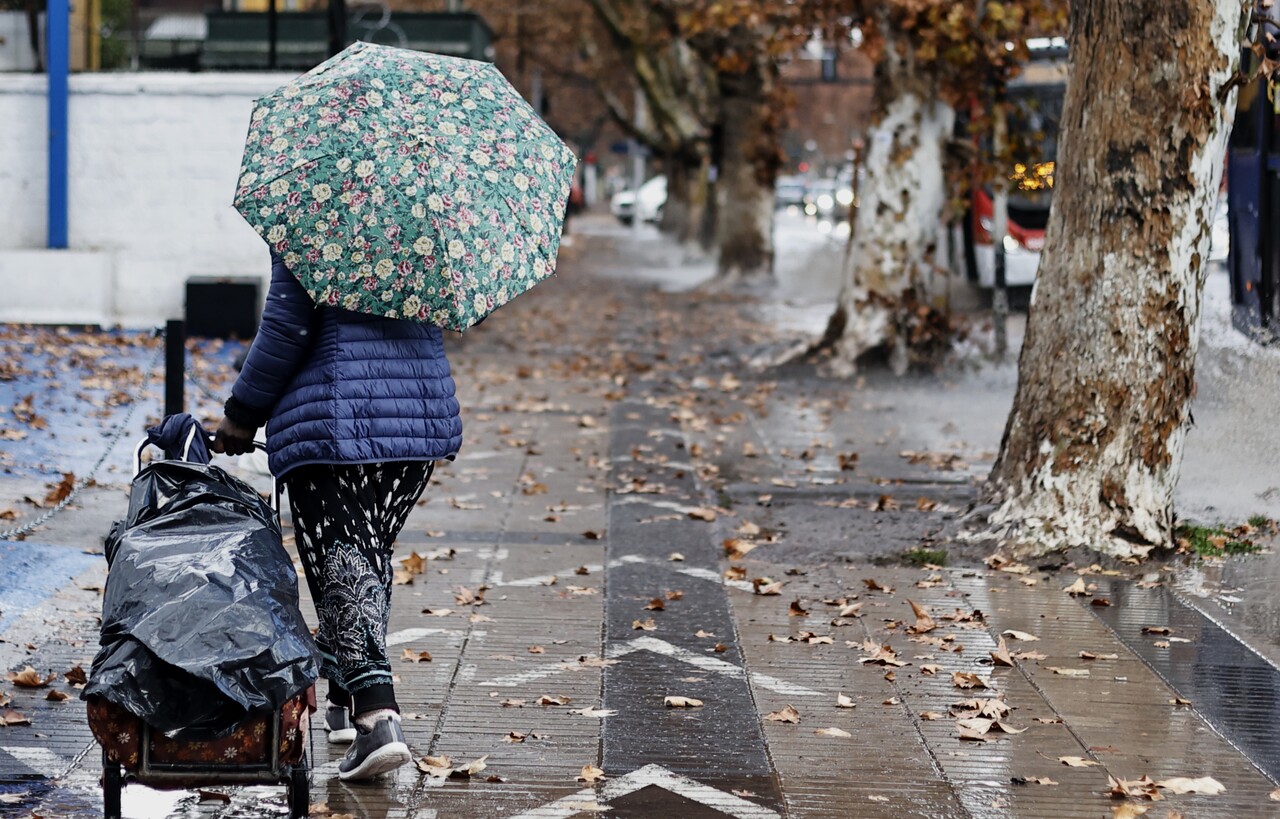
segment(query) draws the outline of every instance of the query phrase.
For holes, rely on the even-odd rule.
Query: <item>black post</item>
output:
[[[269,41],[268,60],[268,69],[273,70],[277,69],[278,27],[279,18],[276,0],[268,0],[267,9],[268,37]]]
[[[335,56],[346,47],[347,33],[347,13],[345,0],[328,0],[329,53],[330,57]]]
[[[185,411],[184,387],[185,383],[185,324],[183,320],[168,320],[165,327],[165,416],[177,414]]]

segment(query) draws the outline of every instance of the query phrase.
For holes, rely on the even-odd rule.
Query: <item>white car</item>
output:
[[[631,225],[638,214],[640,219],[644,222],[656,223],[660,220],[667,197],[667,181],[665,176],[657,176],[640,186],[638,193],[630,190],[624,190],[614,195],[611,201],[611,212],[622,224]]]

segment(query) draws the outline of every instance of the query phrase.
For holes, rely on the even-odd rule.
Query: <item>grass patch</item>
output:
[[[1275,526],[1275,522],[1263,515],[1253,515],[1248,518],[1248,524],[1256,529],[1262,530]]]
[[[1252,540],[1249,536],[1267,522],[1265,518],[1254,516],[1260,518],[1260,523],[1256,524],[1250,518],[1248,535],[1241,531],[1244,527],[1229,529],[1222,526],[1204,526],[1193,524],[1184,524],[1175,529],[1175,538],[1182,550],[1193,552],[1202,557],[1220,557],[1228,555],[1253,554],[1262,551],[1263,547]]]
[[[930,549],[917,547],[902,552],[902,561],[907,564],[919,567],[929,565],[944,566],[947,562],[947,551],[943,549]]]

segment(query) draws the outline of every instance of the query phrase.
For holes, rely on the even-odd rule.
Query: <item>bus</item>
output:
[[[1280,338],[1280,161],[1280,93],[1269,95],[1265,78],[1256,77],[1239,91],[1235,121],[1229,143],[1227,162],[1228,225],[1230,241],[1227,263],[1231,281],[1233,325],[1243,333],[1263,343],[1273,343]],[[1274,7],[1258,12],[1266,17],[1262,24],[1273,37],[1280,38],[1280,9]],[[1256,74],[1261,58],[1251,49],[1245,49],[1240,69],[1248,75]],[[1272,39],[1267,48],[1269,59],[1280,58],[1280,48]],[[1258,41],[1268,42],[1263,35]]]
[[[1006,286],[1028,288],[1034,284],[1048,220],[1053,186],[1058,134],[1067,77],[1066,42],[1062,37],[1028,39],[1027,44],[1031,57],[1021,73],[1007,85],[1006,97],[1010,105],[1007,127],[1012,166],[1005,169],[1009,183],[1007,199],[1008,229],[1004,239]],[[991,289],[995,284],[995,250],[991,235],[994,214],[993,191],[990,182],[979,177],[980,164],[975,161],[966,199],[966,209],[962,218],[952,226],[951,247],[957,251],[951,265],[981,288]],[[990,155],[990,136],[970,137],[979,155]],[[962,133],[979,109],[976,103],[969,117],[957,117],[957,129]]]

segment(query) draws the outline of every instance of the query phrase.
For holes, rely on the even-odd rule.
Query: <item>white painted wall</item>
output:
[[[45,77],[0,74],[0,295],[0,321],[82,321],[97,310],[106,324],[148,325],[182,315],[185,279],[199,275],[268,276],[270,259],[265,245],[230,206],[253,101],[290,79],[286,74],[222,74],[107,73],[73,75],[70,82],[69,217],[71,249],[83,253],[29,252],[44,248],[46,239],[47,182]],[[60,284],[56,292],[32,284],[46,280]],[[67,292],[65,283],[81,279],[85,286]],[[84,253],[93,254],[96,262],[86,265]],[[107,288],[98,278],[110,276]]]

